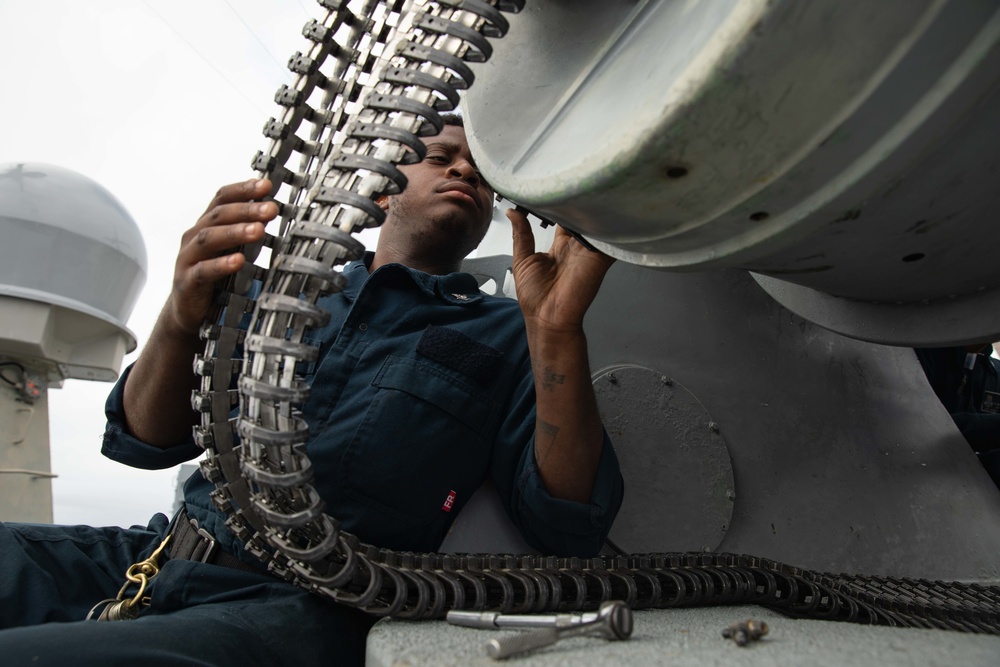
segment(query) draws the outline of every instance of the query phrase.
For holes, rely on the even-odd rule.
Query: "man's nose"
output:
[[[450,168],[450,173],[476,187],[479,185],[480,179],[476,170],[470,162],[463,158],[457,158],[452,164]]]

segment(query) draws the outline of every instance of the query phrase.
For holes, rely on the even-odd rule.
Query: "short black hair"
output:
[[[456,126],[464,128],[464,118],[460,114],[454,113],[445,113],[441,115],[444,126]]]

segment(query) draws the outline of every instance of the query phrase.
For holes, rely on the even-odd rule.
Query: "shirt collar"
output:
[[[347,283],[343,291],[352,301],[356,299],[361,290],[368,280],[376,276],[407,275],[421,291],[430,297],[436,297],[453,304],[466,305],[481,301],[482,297],[477,280],[471,274],[459,272],[443,275],[432,275],[395,263],[382,266],[373,274],[368,274],[368,268],[375,257],[373,252],[366,252],[363,259],[352,262],[345,267],[344,274],[347,279]]]

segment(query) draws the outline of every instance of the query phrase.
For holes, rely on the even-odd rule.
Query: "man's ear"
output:
[[[377,206],[378,206],[384,211],[388,210],[389,203],[389,199],[388,195],[382,195],[374,200]]]

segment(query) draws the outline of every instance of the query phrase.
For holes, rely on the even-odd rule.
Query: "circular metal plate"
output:
[[[625,500],[609,538],[615,546],[630,553],[713,550],[720,544],[729,527],[735,498],[734,477],[728,449],[717,425],[699,401],[686,389],[662,373],[636,366],[619,366],[595,375],[594,386],[602,420],[618,454],[625,483]]]

